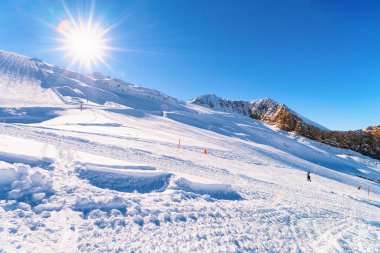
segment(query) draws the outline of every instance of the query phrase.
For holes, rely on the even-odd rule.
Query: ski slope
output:
[[[380,252],[380,184],[357,177],[380,178],[380,162],[352,151],[332,147],[301,137],[282,132],[248,117],[231,112],[218,111],[177,100],[156,91],[119,82],[112,79],[94,79],[66,71],[60,72],[53,66],[40,62],[36,65],[39,72],[42,66],[50,71],[49,75],[67,78],[71,75],[72,80],[42,86],[41,77],[29,74],[24,77],[24,85],[37,85],[42,93],[51,92],[52,96],[45,96],[42,104],[36,99],[22,101],[24,89],[11,96],[9,84],[2,81],[12,79],[10,73],[32,73],[29,66],[25,72],[19,70],[31,59],[13,60],[18,55],[7,55],[15,62],[0,68],[0,115],[4,116],[0,129],[0,252]],[[64,93],[59,87],[71,87],[76,93]],[[311,183],[306,181],[306,171],[311,171]]]
[[[0,248],[6,252],[25,251],[100,252],[105,251],[181,252],[198,251],[321,252],[379,252],[379,239],[380,201],[378,184],[354,176],[357,172],[379,176],[380,162],[346,150],[341,150],[276,131],[257,121],[231,114],[215,112],[191,105],[191,109],[197,111],[191,125],[189,114],[167,113],[166,117],[134,112],[104,108],[64,109],[57,118],[34,124],[5,124],[1,125],[0,150],[1,170],[11,174],[3,185],[0,213],[2,218]],[[312,184],[305,181],[306,170],[312,170]],[[204,129],[196,126],[198,121],[203,122],[208,116],[210,120]],[[42,178],[25,187],[36,172]],[[370,185],[370,197],[366,190]],[[362,184],[363,190],[355,189]],[[209,152],[203,155],[204,147]],[[179,138],[182,144],[178,150]],[[236,128],[229,128],[234,123]]]

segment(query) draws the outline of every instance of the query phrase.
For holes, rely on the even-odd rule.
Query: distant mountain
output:
[[[0,107],[60,107],[69,105],[74,106],[81,103],[85,103],[97,106],[124,107],[136,108],[149,111],[163,116],[166,111],[189,111],[185,103],[156,90],[142,87],[113,78],[107,77],[100,73],[94,73],[86,75],[48,64],[39,59],[0,50]],[[271,99],[262,99],[254,101],[246,101],[240,100],[236,101],[224,99],[213,94],[196,97],[191,103],[211,108],[215,110],[240,114],[273,125],[282,130],[295,133],[337,147],[353,150],[380,160],[380,126],[373,126],[362,130],[352,131],[332,131],[306,118],[292,110],[288,107]]]
[[[380,159],[380,125],[368,127],[362,130],[350,131],[321,131],[318,129],[314,129],[313,131],[309,131],[312,135],[308,136],[311,138],[324,143],[334,146],[346,149],[350,149],[377,159]]]
[[[198,97],[192,100],[191,103],[219,110],[238,113],[277,127],[281,130],[292,132],[336,147],[353,150],[380,160],[380,126],[372,126],[362,130],[350,131],[331,131],[324,127],[306,118],[292,110],[285,105],[268,98],[254,101],[233,101],[221,98],[213,94]]]
[[[191,103],[203,106],[206,106],[213,109],[228,112],[233,112],[248,116],[250,116],[251,115],[250,110],[251,106],[251,102],[245,101],[233,101],[225,99],[219,97],[214,94],[208,94],[196,98],[190,101]]]
[[[211,108],[215,110],[229,112],[233,112],[252,117],[252,118],[257,119],[269,124],[274,125],[286,131],[293,131],[297,126],[304,125],[311,125],[323,130],[328,130],[328,129],[302,116],[289,108],[285,105],[268,98],[252,101],[234,100],[230,100],[219,97],[214,94],[206,94],[190,101],[191,103]]]
[[[42,60],[0,50],[0,106],[52,106],[73,105],[81,103],[90,103],[100,105],[111,104],[134,107],[156,111],[161,111],[167,108],[182,108],[184,103],[159,91],[138,86],[121,80],[103,76],[100,72],[87,75],[71,71],[65,68],[51,65],[44,62]]]

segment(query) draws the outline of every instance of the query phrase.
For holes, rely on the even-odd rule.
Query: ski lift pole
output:
[[[369,185],[368,188],[368,198],[369,200],[370,187]]]
[[[181,139],[180,138],[177,146],[177,158],[179,154],[179,151],[181,143]]]
[[[2,130],[3,128],[3,133],[5,133],[5,115],[3,115],[3,125]]]
[[[318,167],[315,167],[312,174],[315,174],[315,172],[317,168]],[[319,166],[319,163],[316,164]]]

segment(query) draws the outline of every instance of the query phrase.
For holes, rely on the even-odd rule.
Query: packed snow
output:
[[[25,95],[23,89],[11,96],[4,80],[11,80],[10,74],[20,73],[26,85],[38,85],[39,77],[34,71],[34,64],[19,73],[17,65],[25,66],[35,60],[3,52],[10,63],[0,65],[0,90],[1,112],[4,117],[0,126],[0,252],[380,252],[380,184],[359,177],[380,178],[380,162],[352,151],[332,147],[303,137],[291,135],[235,112],[218,111],[190,103],[182,102],[158,92],[109,79],[99,74],[90,78],[37,61],[37,72],[61,78],[60,82],[39,84],[43,92],[54,91],[54,96],[29,96],[27,104],[17,98]],[[305,174],[311,171],[311,182],[307,182]]]

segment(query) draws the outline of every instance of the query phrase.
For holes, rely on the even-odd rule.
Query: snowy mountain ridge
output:
[[[236,101],[225,99],[219,97],[214,94],[207,94],[202,96],[201,96],[191,100],[190,103],[197,104],[197,105],[206,106],[215,110],[219,110],[227,112],[231,112],[238,113],[243,115],[250,116],[250,110],[252,102],[246,101]]]
[[[270,98],[267,98],[250,101],[238,100],[232,100],[221,98],[214,94],[207,94],[198,97],[190,101],[191,103],[203,106],[206,106],[213,109],[228,112],[233,112],[252,117],[253,118],[263,120],[264,122],[268,122],[275,117],[281,107],[285,108],[288,112],[299,118],[299,120],[303,121],[304,123],[312,125],[322,130],[328,130],[327,128],[316,123],[297,113],[285,105],[278,102]]]
[[[127,106],[132,98],[135,100],[140,97],[144,97],[160,101],[164,104],[181,104],[181,102],[159,91],[147,88],[140,87],[117,79],[108,78],[98,74],[95,76],[102,79],[96,79],[90,75],[85,75],[45,63],[41,60],[4,51],[0,51],[0,89],[2,93],[0,96],[4,102],[11,100],[18,103],[54,105],[86,102],[88,101],[99,104],[103,104],[107,102],[112,102]]]
[[[232,101],[220,98],[215,95],[205,95],[192,100],[192,103],[218,110],[228,112],[235,112],[261,121],[274,126],[279,129],[297,134],[337,147],[346,149],[350,149],[380,160],[380,132],[378,126],[368,127],[362,130],[350,131],[332,131],[302,116],[285,105],[268,98],[251,101]]]
[[[106,77],[99,73],[86,75],[48,64],[41,60],[4,51],[0,51],[0,106],[24,107],[37,106],[44,106],[57,107],[65,105],[70,105],[74,106],[79,104],[104,105],[115,107],[133,108],[146,111],[159,115],[167,114],[167,111],[191,111],[184,102],[169,96],[159,91],[134,85],[118,79]],[[326,128],[302,116],[285,105],[268,98],[251,101],[235,101],[221,98],[213,94],[209,94],[193,99],[190,104],[205,106],[214,110],[244,115],[274,126],[282,130],[302,135],[331,145],[356,151],[375,158],[380,158],[380,140],[378,132],[370,129],[348,133],[336,131],[330,131]],[[3,109],[3,115],[20,115],[27,112]]]

